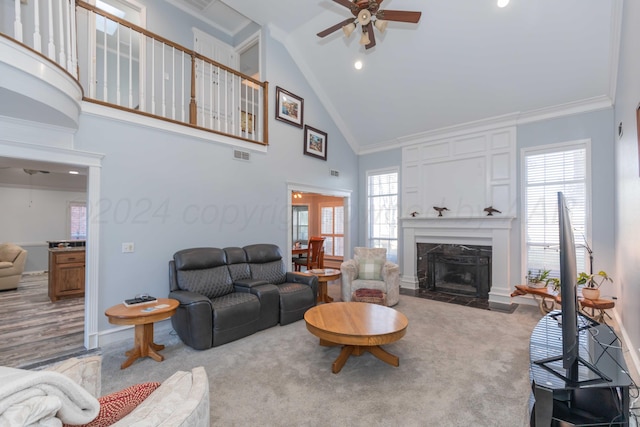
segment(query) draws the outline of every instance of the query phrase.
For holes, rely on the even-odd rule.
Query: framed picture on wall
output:
[[[279,87],[276,87],[276,119],[301,128],[303,127],[304,100],[301,98]]]
[[[327,147],[328,137],[326,133],[305,124],[304,131],[304,154],[327,161]]]

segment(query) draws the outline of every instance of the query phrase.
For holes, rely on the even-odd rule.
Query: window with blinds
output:
[[[87,216],[86,203],[82,202],[69,202],[69,221],[70,239],[75,240],[77,239],[82,240],[86,239],[87,231]]]
[[[526,272],[546,269],[551,270],[551,277],[559,277],[559,254],[558,249],[559,241],[557,192],[562,192],[565,196],[570,213],[576,245],[578,271],[585,271],[585,252],[583,244],[586,238],[587,210],[587,152],[586,143],[569,147],[561,147],[554,151],[534,152],[526,153],[524,159],[524,174],[525,192],[524,197],[525,211]]]
[[[324,246],[325,256],[344,257],[344,206],[320,206],[321,228],[321,236],[325,238]]]
[[[387,260],[397,263],[398,253],[398,176],[397,170],[393,172],[387,171],[383,172],[372,172],[368,174],[367,179],[368,225],[368,239],[369,247],[382,247],[387,249]]]

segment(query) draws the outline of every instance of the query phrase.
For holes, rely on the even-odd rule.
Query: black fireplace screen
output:
[[[417,243],[419,287],[430,290],[480,298],[488,298],[488,294],[491,288],[491,262],[492,250],[491,246],[451,244],[437,244]]]

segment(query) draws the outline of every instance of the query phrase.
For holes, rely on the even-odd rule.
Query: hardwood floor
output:
[[[84,322],[84,298],[75,298],[51,302],[48,296],[48,274],[24,275],[17,290],[5,291],[0,292],[0,366],[22,367],[34,364],[61,356],[86,351],[83,344]]]

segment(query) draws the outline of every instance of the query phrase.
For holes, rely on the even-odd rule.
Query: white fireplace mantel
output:
[[[510,248],[512,217],[492,216],[478,217],[409,217],[401,218],[401,224],[403,232],[403,273],[400,284],[403,288],[418,289],[417,266],[417,243],[448,243],[474,245],[487,245],[492,246],[492,284],[489,296],[489,303],[504,304],[511,304],[509,279],[510,275],[510,261],[511,253]]]

